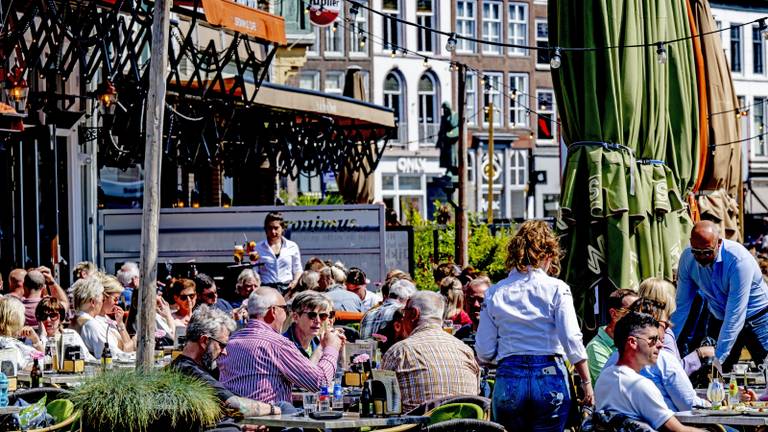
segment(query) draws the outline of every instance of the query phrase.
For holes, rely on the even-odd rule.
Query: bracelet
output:
[[[590,384],[591,386],[591,380],[584,380],[586,381],[582,381],[581,383],[582,387],[584,385]]]

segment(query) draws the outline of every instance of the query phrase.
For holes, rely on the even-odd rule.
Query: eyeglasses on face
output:
[[[274,305],[271,307],[280,308],[287,312],[288,310],[288,305]]]
[[[38,315],[36,317],[38,321],[45,321],[49,319],[52,320],[57,320],[61,318],[61,316],[58,312],[52,311],[54,312],[50,312]]]
[[[196,299],[196,294],[182,294],[178,295],[179,299],[183,301],[188,301],[186,300],[192,299],[192,300]]]
[[[716,250],[716,247],[706,248],[700,248],[702,249],[690,247],[692,248],[690,248],[692,254],[696,256],[710,256],[714,254]]]
[[[321,321],[324,321],[328,319],[331,315],[331,313],[324,312],[320,313],[313,311],[304,311],[299,313],[299,315],[304,314],[311,320],[313,320],[319,317]]]
[[[209,340],[210,339],[216,342],[222,350],[226,348],[227,344],[227,342],[223,342],[212,336],[209,336]]]
[[[119,294],[115,295],[106,294],[105,292],[104,297],[105,299],[109,299],[113,301],[113,302],[117,302],[120,300],[120,296]]]
[[[206,298],[215,298],[218,296],[217,291],[213,290],[211,291],[210,291],[202,293],[202,296]]]
[[[659,335],[655,335],[648,338],[640,337],[642,336],[638,336],[632,335],[637,339],[644,340],[650,346],[654,346],[658,343],[660,339]]]

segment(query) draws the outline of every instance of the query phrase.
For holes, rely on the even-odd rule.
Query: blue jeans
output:
[[[492,409],[493,419],[504,426],[508,431],[523,432],[561,432],[565,427],[571,403],[568,376],[568,372],[561,357],[550,356],[522,355],[506,357],[499,365],[492,397]]]
[[[742,349],[746,347],[755,363],[761,365],[768,354],[768,313],[765,313],[756,318],[747,319],[741,331],[738,335],[729,355],[723,365],[724,372],[729,372],[734,364],[738,362]],[[719,325],[717,330],[719,333]]]

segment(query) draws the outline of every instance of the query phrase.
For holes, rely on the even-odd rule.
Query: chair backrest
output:
[[[350,326],[336,326],[337,328],[341,328],[344,332],[347,342],[353,343],[357,341],[359,339],[360,335],[358,330]]]
[[[500,424],[488,420],[468,419],[455,419],[427,426],[426,432],[507,432],[505,428]]]
[[[471,395],[458,395],[456,396],[448,396],[427,401],[423,403],[409,412],[410,415],[424,415],[428,412],[442,405],[454,403],[471,403],[480,407],[484,414],[484,419],[490,419],[491,404],[491,400],[487,397]]]
[[[426,416],[430,417],[429,425],[457,419],[469,419],[484,420],[485,414],[481,407],[471,402],[465,403],[450,403],[438,406],[429,412]]]

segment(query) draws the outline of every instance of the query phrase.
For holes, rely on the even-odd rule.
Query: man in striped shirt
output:
[[[334,377],[342,340],[335,331],[328,331],[321,340],[320,346],[323,352],[316,363],[306,358],[291,341],[284,337],[280,332],[287,317],[287,306],[284,299],[277,290],[267,287],[261,287],[252,292],[248,299],[248,313],[250,318],[246,327],[232,335],[227,346],[227,355],[219,357],[220,380],[226,388],[238,395],[266,403],[274,403],[292,400],[291,393],[292,385],[314,392],[319,391],[320,387],[330,382]]]
[[[396,371],[401,391],[403,412],[409,411],[426,401],[447,396],[462,395],[478,395],[480,369],[472,349],[459,340],[442,330],[442,326],[445,304],[441,294],[429,291],[419,291],[411,297],[403,311],[403,334],[408,337],[393,345],[385,354],[382,361],[382,369]]]

